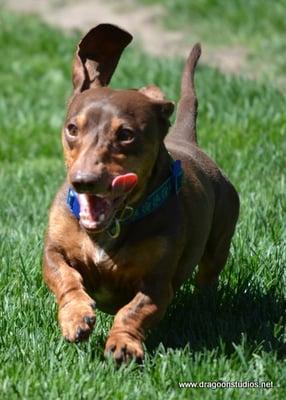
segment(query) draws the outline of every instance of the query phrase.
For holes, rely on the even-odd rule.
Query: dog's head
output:
[[[82,226],[88,230],[95,232],[105,229],[127,197],[129,202],[140,199],[157,158],[159,149],[169,127],[169,118],[173,111],[174,107],[173,103],[165,100],[162,91],[155,86],[150,86],[137,90],[114,90],[107,87],[123,50],[132,41],[132,36],[118,27],[108,24],[101,24],[91,30],[82,40],[78,46],[73,66],[73,81],[74,91],[70,100],[62,136],[65,159],[68,171],[68,181],[79,194],[79,199],[81,212],[80,219]]]

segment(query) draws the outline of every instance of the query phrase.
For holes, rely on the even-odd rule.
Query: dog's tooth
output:
[[[100,213],[99,220],[101,222],[103,222],[105,219],[105,215],[103,212],[101,215]]]

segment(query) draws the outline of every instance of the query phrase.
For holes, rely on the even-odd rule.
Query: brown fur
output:
[[[122,51],[132,38],[129,34],[111,25],[99,25],[86,35],[80,44],[75,59],[73,73],[74,93],[69,104],[62,138],[67,169],[67,180],[60,189],[51,208],[44,252],[44,276],[48,285],[55,294],[59,308],[59,322],[64,336],[71,342],[86,339],[92,330],[95,322],[94,298],[102,311],[116,314],[106,345],[105,352],[112,355],[118,363],[133,358],[142,361],[143,355],[142,343],[148,329],[162,318],[176,291],[199,264],[197,283],[200,287],[214,283],[226,262],[239,211],[239,200],[235,189],[211,159],[197,146],[195,123],[197,102],[194,87],[194,71],[201,49],[197,44],[190,55],[183,74],[181,99],[178,108],[177,120],[170,134],[165,139],[169,126],[169,117],[173,110],[173,104],[166,100],[159,88],[151,86],[138,90],[113,90],[103,86],[108,84]],[[127,204],[135,207],[170,176],[170,154],[175,159],[182,160],[184,171],[183,186],[178,196],[172,195],[159,210],[139,221],[122,226],[120,236],[115,239],[110,238],[106,229],[93,234],[83,229],[66,205],[67,189],[80,176],[93,176],[95,193],[109,194],[112,179],[118,175],[132,172],[138,174],[138,184],[128,196]],[[119,145],[116,135],[123,125],[135,133],[135,141],[127,145]],[[76,125],[76,137],[70,136],[74,131]]]

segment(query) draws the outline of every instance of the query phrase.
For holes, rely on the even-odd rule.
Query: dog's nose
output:
[[[102,176],[98,176],[90,173],[87,173],[80,171],[75,172],[70,178],[71,183],[77,193],[94,193],[92,194],[102,193],[106,192],[107,189]]]

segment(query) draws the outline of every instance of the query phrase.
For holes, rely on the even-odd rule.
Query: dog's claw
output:
[[[94,301],[90,303],[90,305],[92,309],[96,309],[96,302]]]
[[[87,329],[79,327],[77,330],[75,340],[75,342],[79,343],[77,342],[79,342],[87,339],[90,333],[90,328],[87,328]]]
[[[105,354],[107,357],[111,355],[115,351],[116,347],[115,345],[111,346],[105,353]]]
[[[117,338],[115,336],[114,338],[110,337],[108,340],[105,351],[105,357],[111,357],[116,363],[118,365],[129,362],[132,360],[140,364],[143,360],[144,354],[141,341],[137,340],[131,340],[129,336]]]
[[[96,319],[95,317],[85,316],[83,319],[85,323],[87,323],[89,326],[93,326],[95,323]]]
[[[63,335],[68,342],[78,342],[84,340],[86,340],[92,331],[96,321],[96,317],[93,310],[91,306],[92,302],[90,297],[87,302],[83,299],[76,299],[68,303],[59,309],[59,320],[61,327]]]

